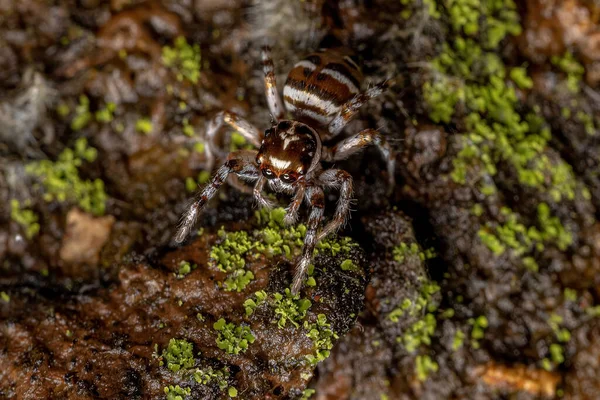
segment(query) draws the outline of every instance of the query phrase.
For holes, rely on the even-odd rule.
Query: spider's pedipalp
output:
[[[323,190],[317,186],[312,186],[306,189],[306,196],[311,206],[311,211],[307,225],[307,229],[301,255],[299,261],[296,266],[291,292],[294,295],[298,294],[303,284],[305,276],[312,259],[315,246],[317,242],[317,232],[324,213],[324,197]]]
[[[331,233],[336,232],[346,221],[349,215],[353,191],[353,180],[351,175],[346,171],[339,169],[330,169],[323,172],[318,178],[321,183],[326,187],[339,188],[340,193],[334,217],[323,229],[318,236],[317,241],[321,240]]]
[[[229,158],[217,171],[211,180],[198,194],[182,218],[178,227],[174,240],[179,243],[184,241],[194,226],[201,210],[216,193],[226,180],[230,173],[235,173],[239,176],[243,176],[246,179],[253,177],[258,178],[258,170],[253,161],[256,155],[256,151],[249,151],[245,150],[232,153]]]

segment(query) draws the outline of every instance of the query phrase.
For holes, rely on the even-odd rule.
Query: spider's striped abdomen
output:
[[[359,93],[362,79],[362,73],[354,61],[347,55],[339,50],[324,50],[312,54],[296,64],[289,74],[283,91],[285,107],[298,120],[313,126],[327,126],[340,110],[343,104]]]

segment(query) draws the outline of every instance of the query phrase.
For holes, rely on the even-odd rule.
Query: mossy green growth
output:
[[[95,112],[95,118],[97,122],[106,123],[112,122],[114,118],[114,112],[116,109],[116,104],[111,102],[108,102],[105,107]]]
[[[302,396],[300,399],[301,400],[307,400],[311,398],[316,392],[316,390],[314,389],[308,388],[303,391]]]
[[[182,388],[178,385],[172,386],[174,385],[170,385],[166,387],[164,387],[164,392],[167,396],[167,400],[184,400],[187,395],[188,397],[191,393],[191,388],[187,387],[188,388]]]
[[[340,338],[333,330],[325,314],[318,314],[316,322],[310,323],[307,321],[304,322],[304,328],[308,331],[306,334],[313,342],[314,350],[314,354],[310,354],[305,356],[310,365],[315,365],[329,357],[330,351],[333,347],[333,340]]]
[[[228,275],[223,283],[223,286],[226,291],[234,291],[239,292],[243,291],[250,282],[254,279],[254,275],[252,271],[241,269],[237,269]]]
[[[411,353],[415,351],[422,345],[429,345],[431,342],[431,337],[435,331],[437,323],[434,313],[437,309],[438,303],[434,296],[440,289],[439,285],[433,281],[425,280],[421,285],[420,291],[418,296],[415,300],[404,299],[400,306],[393,310],[388,317],[393,321],[398,321],[401,316],[408,312],[410,316],[419,316],[419,319],[409,326],[404,333],[396,338],[396,341],[404,346],[407,351]]]
[[[255,300],[251,298],[246,299],[243,305],[244,305],[246,316],[249,316],[253,314],[257,307],[264,303],[268,297],[267,293],[263,290],[254,293]]]
[[[184,260],[180,262],[178,272],[177,271],[176,276],[178,279],[182,279],[187,275],[193,270],[197,268],[197,264],[192,264],[189,262]]]
[[[174,338],[169,341],[167,348],[163,350],[161,366],[165,362],[169,371],[176,372],[194,367],[193,348],[191,343],[184,339],[176,339]]]
[[[81,138],[76,141],[73,149],[67,148],[61,153],[56,161],[44,160],[29,163],[26,167],[26,172],[38,178],[44,189],[43,199],[47,201],[70,202],[75,203],[85,211],[98,215],[104,214],[107,196],[104,190],[104,182],[99,179],[93,180],[82,180],[79,175],[79,168],[84,161],[93,162],[97,156],[97,151],[93,147],[89,147],[86,138]]]
[[[187,41],[185,37],[181,36],[175,39],[174,47],[166,46],[162,47],[162,60],[164,65],[175,71],[177,79],[180,81],[188,81],[194,84],[198,83],[201,67],[201,54],[199,44],[190,45]]]
[[[136,131],[141,133],[144,134],[148,134],[152,132],[153,128],[153,124],[151,119],[146,117],[144,117],[137,120],[135,126]]]
[[[72,130],[77,131],[82,129],[87,126],[92,119],[92,114],[89,109],[89,100],[87,96],[81,95],[79,98],[79,103],[75,109],[75,114],[72,120],[70,125]]]
[[[576,60],[571,52],[566,52],[562,57],[554,56],[551,59],[552,64],[559,68],[563,72],[567,75],[566,87],[570,92],[575,94],[579,92],[581,88],[581,84],[585,70],[583,66]]]
[[[482,339],[484,336],[485,330],[488,326],[488,321],[486,316],[483,315],[476,318],[470,318],[468,321],[469,324],[472,325],[471,336],[472,339],[477,340]]]
[[[412,243],[409,245],[403,242],[393,248],[392,253],[394,260],[398,262],[404,262],[405,258],[411,256],[418,255],[421,261],[424,261],[428,259],[435,258],[436,256],[435,250],[432,248],[422,251],[417,243]]]
[[[11,199],[11,219],[17,223],[23,228],[25,232],[25,236],[29,239],[33,238],[40,230],[40,226],[38,222],[38,217],[36,213],[32,210],[26,208],[29,203],[27,202],[23,205],[26,206],[22,208],[20,202],[16,199]]]
[[[237,326],[232,323],[227,323],[225,319],[223,317],[213,324],[213,328],[219,333],[216,343],[220,349],[224,350],[229,354],[237,354],[245,352],[248,348],[248,345],[254,342],[255,338],[252,334],[249,327],[241,325]]]
[[[439,368],[438,364],[434,361],[433,361],[429,355],[420,355],[416,357],[415,364],[415,369],[416,375],[418,380],[424,381],[428,378],[429,374],[433,372],[437,372]]]
[[[196,369],[193,375],[194,380],[200,384],[207,385],[213,382],[216,383],[220,390],[224,391],[228,386],[229,371],[226,366],[221,369],[214,369],[209,366],[209,367],[201,369],[200,368]]]
[[[300,324],[306,315],[307,310],[311,307],[312,304],[310,300],[302,298],[298,295],[293,296],[289,288],[286,288],[284,294],[278,293],[273,293],[273,304],[278,326],[280,328],[284,328],[288,321],[297,328],[301,325]]]
[[[454,336],[452,344],[452,351],[456,351],[462,347],[464,343],[465,335],[463,331],[459,330],[457,330]]]
[[[6,303],[9,303],[10,301],[10,297],[5,291],[1,291],[3,292],[0,292],[0,299]]]
[[[561,327],[563,322],[563,318],[556,314],[551,314],[551,315],[548,321],[549,326],[550,326],[559,342],[564,343],[568,342],[571,338],[571,334],[569,330]]]

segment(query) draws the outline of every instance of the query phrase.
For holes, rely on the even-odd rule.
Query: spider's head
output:
[[[257,156],[256,161],[263,175],[268,179],[271,186],[288,188],[312,170],[319,162],[321,155],[321,143],[319,135],[309,126],[295,121],[283,120],[266,131]]]

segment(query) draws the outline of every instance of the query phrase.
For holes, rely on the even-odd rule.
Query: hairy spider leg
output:
[[[306,273],[313,257],[315,246],[317,242],[317,232],[324,213],[324,197],[323,190],[317,186],[311,186],[306,189],[306,196],[311,206],[311,210],[307,225],[307,230],[299,262],[297,263],[292,285],[291,293],[294,295],[298,294],[303,284]]]
[[[297,187],[296,192],[290,204],[286,210],[286,214],[284,218],[284,224],[288,225],[292,225],[297,221],[298,217],[298,212],[301,205],[304,199],[306,189],[303,181],[297,183]]]
[[[389,86],[388,81],[383,81],[363,92],[359,93],[342,105],[341,109],[336,116],[330,123],[328,126],[328,131],[333,135],[339,134],[342,130],[355,116],[360,108],[370,100],[378,96],[383,93],[385,89]]]
[[[271,49],[267,46],[262,47],[262,61],[264,74],[265,88],[265,93],[269,109],[274,118],[278,121],[284,118],[284,110],[281,99],[277,90],[277,87],[273,61],[271,55]]]
[[[346,171],[339,169],[329,169],[320,174],[318,178],[319,182],[325,187],[339,189],[339,196],[334,217],[324,228],[317,237],[317,242],[321,240],[331,233],[336,232],[340,227],[344,225],[350,213],[350,206],[352,201],[353,189],[353,180],[351,175]]]
[[[201,210],[208,202],[214,196],[230,174],[234,173],[243,179],[252,180],[258,179],[259,171],[254,162],[257,152],[253,151],[244,150],[231,153],[227,160],[217,171],[210,182],[197,194],[195,199],[181,219],[175,238],[175,242],[183,242],[194,226]]]
[[[354,136],[347,138],[330,148],[326,149],[323,153],[323,161],[336,161],[343,160],[371,145],[375,145],[379,151],[387,165],[388,181],[388,191],[392,190],[395,184],[395,169],[396,161],[391,147],[388,141],[377,131],[373,129],[365,129]]]
[[[215,142],[215,138],[224,122],[241,134],[248,142],[258,148],[262,140],[263,134],[259,129],[242,117],[235,113],[230,111],[221,111],[214,116],[209,123],[206,132],[206,152],[208,167],[209,171],[213,167],[215,160],[215,154],[219,156],[224,156],[225,152],[220,149]]]

